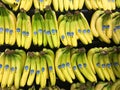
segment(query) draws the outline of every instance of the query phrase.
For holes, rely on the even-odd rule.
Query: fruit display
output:
[[[63,82],[67,82],[71,84],[74,83],[74,80],[78,79],[80,83],[85,84],[86,82],[97,83],[101,80],[103,82],[107,81],[110,82],[110,81],[114,83],[120,78],[120,47],[113,46],[115,47],[99,47],[91,48],[87,53],[85,48],[75,48],[69,47],[59,48],[55,53],[53,50],[45,48],[42,50],[38,52],[27,52],[27,54],[24,50],[18,49],[13,50],[7,49],[3,52],[0,53],[0,80],[1,88],[5,89],[3,88],[14,86],[14,88],[19,89],[20,87],[31,86],[35,83],[36,85],[40,85],[40,88],[44,88],[48,86],[48,81],[50,86],[55,86],[56,84],[57,78],[58,78]]]

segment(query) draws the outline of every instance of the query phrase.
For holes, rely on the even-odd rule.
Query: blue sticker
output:
[[[18,28],[17,27],[16,32],[20,32],[20,28]]]
[[[10,32],[11,35],[13,32],[13,30],[8,31]]]
[[[102,64],[102,68],[105,68],[105,64]]]
[[[78,67],[81,68],[82,68],[82,64],[78,64]]]
[[[62,34],[61,39],[64,40],[65,36],[63,35]]]
[[[39,0],[40,2],[44,2],[44,0]]]
[[[68,61],[66,64],[67,67],[70,67],[70,63]]]
[[[57,30],[53,29],[52,30],[52,34],[58,33],[57,32]]]
[[[90,33],[90,29],[89,30],[88,28],[87,33]]]
[[[96,66],[100,67],[100,63],[97,63]]]
[[[33,74],[34,72],[34,70],[32,68],[30,71],[30,74]]]
[[[87,31],[85,30],[83,30],[84,35]]]
[[[42,72],[46,71],[45,70],[44,66],[43,68],[42,66]]]
[[[71,32],[70,35],[71,36],[73,37],[74,36],[74,32]]]
[[[26,66],[24,68],[25,70],[29,70],[27,69],[30,67]]]
[[[119,63],[118,62],[114,62],[114,66],[119,66]]]
[[[85,67],[87,67],[87,64],[85,63],[82,65]]]
[[[61,68],[64,68],[65,66],[65,64],[63,64],[62,63]]]
[[[5,32],[7,32],[8,34],[9,30],[8,27],[7,29],[6,27]]]
[[[46,34],[49,35],[50,35],[50,31],[46,31]]]
[[[111,64],[107,64],[107,67],[110,68],[111,66]]]
[[[67,32],[67,36],[70,36],[70,32]]]
[[[42,29],[40,29],[39,28],[38,33],[42,33]]]
[[[78,33],[81,33],[83,31],[79,29],[78,28]]]
[[[2,64],[0,64],[0,68],[2,68]]]
[[[115,28],[113,30],[115,33],[117,29]]]
[[[5,65],[5,66],[6,71],[9,67],[9,65]]]
[[[58,68],[61,69],[61,65],[58,65]]]
[[[73,66],[73,70],[76,70],[78,68],[75,66]]]
[[[112,0],[112,2],[115,2],[115,0]]]
[[[29,32],[26,32],[25,35],[28,36],[29,36]]]
[[[110,27],[110,25],[106,25],[106,28],[109,29]]]
[[[3,28],[0,28],[0,32],[3,32]]]
[[[49,66],[49,71],[52,71],[53,67],[52,69],[52,66]]]
[[[13,67],[11,67],[11,71],[15,71],[15,68]]]
[[[32,32],[35,34],[33,35],[37,35],[37,31]]]
[[[16,0],[16,2],[19,2],[19,0]]]
[[[26,35],[26,32],[24,31],[21,32],[23,33],[21,34]]]
[[[38,70],[37,69],[36,74],[40,74],[40,70]]]

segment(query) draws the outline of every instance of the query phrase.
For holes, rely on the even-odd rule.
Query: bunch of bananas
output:
[[[38,9],[42,11],[48,6],[50,6],[53,0],[33,0],[34,5],[35,9]]]
[[[91,9],[95,10],[99,9],[108,10],[115,10],[118,3],[119,4],[118,2],[117,4],[117,0],[85,0],[85,4],[88,9],[91,10]],[[119,1],[120,0],[118,0],[118,1]]]
[[[71,10],[75,10],[82,9],[84,4],[84,0],[52,0],[52,3],[55,10],[56,11],[60,10],[62,13],[65,9],[65,11]]]
[[[2,2],[8,5],[9,5],[10,8],[12,8],[12,10],[17,11],[20,9],[20,10],[23,9],[26,11],[29,11],[31,9],[33,2],[33,0],[1,0]]]
[[[75,14],[73,14],[69,13],[65,15],[61,14],[58,18],[58,23],[59,35],[62,42],[65,46],[68,45],[75,47],[79,44],[77,42],[78,38],[84,45],[90,44],[88,43],[92,43],[93,37],[92,33],[87,20],[82,12],[76,11]]]
[[[88,81],[84,84],[77,82],[72,84],[70,88],[70,90],[119,90],[120,88],[120,79],[117,80],[117,81],[113,83],[114,82],[108,82],[104,81],[106,82],[100,81],[96,83],[92,83]]]
[[[120,13],[118,12],[117,11],[112,13],[113,12],[109,11],[97,10],[92,16],[90,23],[91,30],[94,36],[99,38],[100,40],[109,44],[110,42],[111,44],[111,40],[109,39],[112,39],[113,40],[115,44],[119,44],[120,42],[119,34],[120,36],[119,27],[120,24],[119,19],[119,15]]]
[[[59,34],[58,27],[57,19],[56,14],[53,10],[46,10],[45,14],[44,15],[44,19],[43,16],[39,13],[41,12],[37,11],[36,12],[32,17],[32,27],[33,31],[32,34],[33,40],[33,44],[36,45],[41,46],[43,43],[43,46],[47,46],[47,43],[50,47],[51,48],[55,48],[53,47],[58,48],[59,48],[60,44]]]
[[[16,18],[12,11],[8,10],[7,8],[2,5],[0,5],[0,37],[1,37],[0,41],[0,45],[6,44],[13,45],[15,44],[15,31],[16,25],[15,27],[16,23]]]
[[[19,86],[22,73],[24,65],[26,58],[26,53],[22,50],[17,50],[19,49],[13,50],[6,49],[5,52],[1,52],[0,57],[0,79],[1,87],[4,88],[7,86],[7,87],[11,87],[13,84],[14,83],[15,88],[18,89],[19,89]]]
[[[16,40],[18,47],[22,46],[23,47],[26,49],[27,49],[31,46],[32,40],[32,29],[31,20],[30,16],[25,13],[27,12],[22,11],[18,13],[16,23]]]

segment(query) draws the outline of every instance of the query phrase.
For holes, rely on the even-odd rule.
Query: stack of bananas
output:
[[[71,10],[75,10],[82,9],[84,4],[84,0],[52,0],[52,3],[55,11],[59,11],[58,10],[62,12],[65,10],[66,11]]]
[[[8,10],[7,8],[2,6],[1,4],[0,7],[0,38],[1,36],[0,41],[0,45],[6,44],[13,45],[15,44],[15,34],[16,36],[15,31],[16,25],[15,27],[16,23],[16,18],[12,11]]]
[[[23,9],[26,11],[29,11],[31,9],[33,2],[33,0],[1,0],[2,2],[8,5],[9,5],[10,8],[12,8],[12,10],[17,11]]]
[[[32,17],[32,30],[33,28],[32,32],[33,30],[32,34],[33,40],[33,44],[36,45],[41,46],[43,43],[43,46],[45,46],[49,45],[50,48],[55,48],[53,47],[58,48],[59,48],[60,44],[59,34],[58,27],[57,19],[56,14],[53,10],[46,10],[45,14],[44,15],[44,19],[43,16],[39,13],[41,12],[37,11],[36,12]]]
[[[108,82],[104,81],[103,83],[103,81],[99,81],[99,82],[95,84],[96,83],[92,83],[88,81],[84,84],[77,82],[72,84],[70,88],[70,90],[120,90],[120,79],[116,80],[116,82]]]
[[[120,20],[119,22],[120,18],[119,15],[120,13],[118,12],[117,11],[112,13],[113,12],[109,11],[97,10],[92,16],[90,23],[91,30],[94,36],[99,38],[100,40],[109,44],[110,42],[111,44],[111,39],[113,40],[115,44],[120,44],[120,37],[119,39],[120,31],[119,33],[120,26],[119,28],[120,24]]]
[[[69,13],[65,15],[61,14],[58,18],[58,25],[60,38],[62,42],[65,46],[68,45],[75,47],[79,46],[78,45],[77,40],[79,39],[82,43],[86,45],[90,43],[92,43],[93,37],[93,35],[90,28],[87,20],[82,12],[76,11],[75,14],[73,14]]]
[[[85,0],[85,4],[88,9],[91,10],[91,9],[95,10],[99,9],[108,10],[115,10],[117,5],[118,3],[119,5],[119,0]]]

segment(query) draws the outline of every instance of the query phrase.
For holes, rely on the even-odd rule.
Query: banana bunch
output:
[[[103,9],[103,10],[115,10],[117,6],[116,2],[117,2],[117,0],[85,0],[85,4],[86,6],[90,11],[92,8],[93,10],[97,10],[97,9]],[[119,1],[119,0],[118,0]]]
[[[120,5],[119,0],[115,0],[116,6],[118,8],[120,8]]]
[[[19,89],[21,76],[25,60],[26,60],[26,53],[22,50],[17,50],[19,49],[13,50],[6,49],[4,53],[3,51],[0,55],[0,78],[1,88],[4,89],[6,87],[12,87],[14,83],[14,87],[17,89]]]
[[[93,37],[96,37],[100,39],[100,41],[104,42],[108,44],[111,43],[111,39],[113,40],[115,44],[119,44],[120,40],[119,35],[120,34],[119,29],[119,12],[115,11],[117,12],[105,11],[101,10],[97,10],[92,16],[90,23],[90,27],[93,35],[95,36]]]
[[[52,0],[33,0],[33,2],[35,9],[38,9],[42,11],[48,6],[50,6],[52,2]]]
[[[93,37],[93,35],[89,26],[88,22],[85,17],[83,13],[78,11],[76,12],[74,13],[76,14],[72,14],[68,13],[69,14],[63,15],[63,14],[58,17],[58,27],[59,31],[60,39],[64,46],[69,45],[74,47],[77,47],[78,43],[77,44],[78,39],[85,45],[90,44],[88,43],[92,43]]]
[[[17,16],[16,27],[16,42],[19,48],[20,47],[24,47],[26,49],[30,48],[32,41],[32,28],[30,15],[29,17],[26,13],[27,12],[22,11],[24,12],[19,12]]]
[[[92,82],[97,82],[97,79],[95,75],[92,71],[90,66],[89,66],[87,57],[85,51],[85,49],[84,48],[78,49],[66,47],[64,48],[60,48],[56,51],[55,64],[56,73],[60,80],[64,82],[66,81],[70,83],[73,83],[73,81],[76,77],[81,83],[85,83],[85,81],[86,83],[85,78]]]
[[[33,0],[1,0],[2,2],[8,5],[9,5],[10,9],[11,7],[13,11],[17,11],[23,9],[26,11],[29,11],[31,9],[33,2]]]
[[[59,11],[63,12],[65,10],[66,11],[71,10],[75,10],[82,9],[84,4],[84,1],[86,0],[52,0],[52,3],[55,11]]]
[[[16,18],[12,11],[8,10],[6,7],[0,6],[0,23],[1,21],[0,26],[0,37],[1,37],[0,41],[0,45],[6,44],[13,45],[15,44],[15,36],[16,38],[15,34],[16,22]]]

